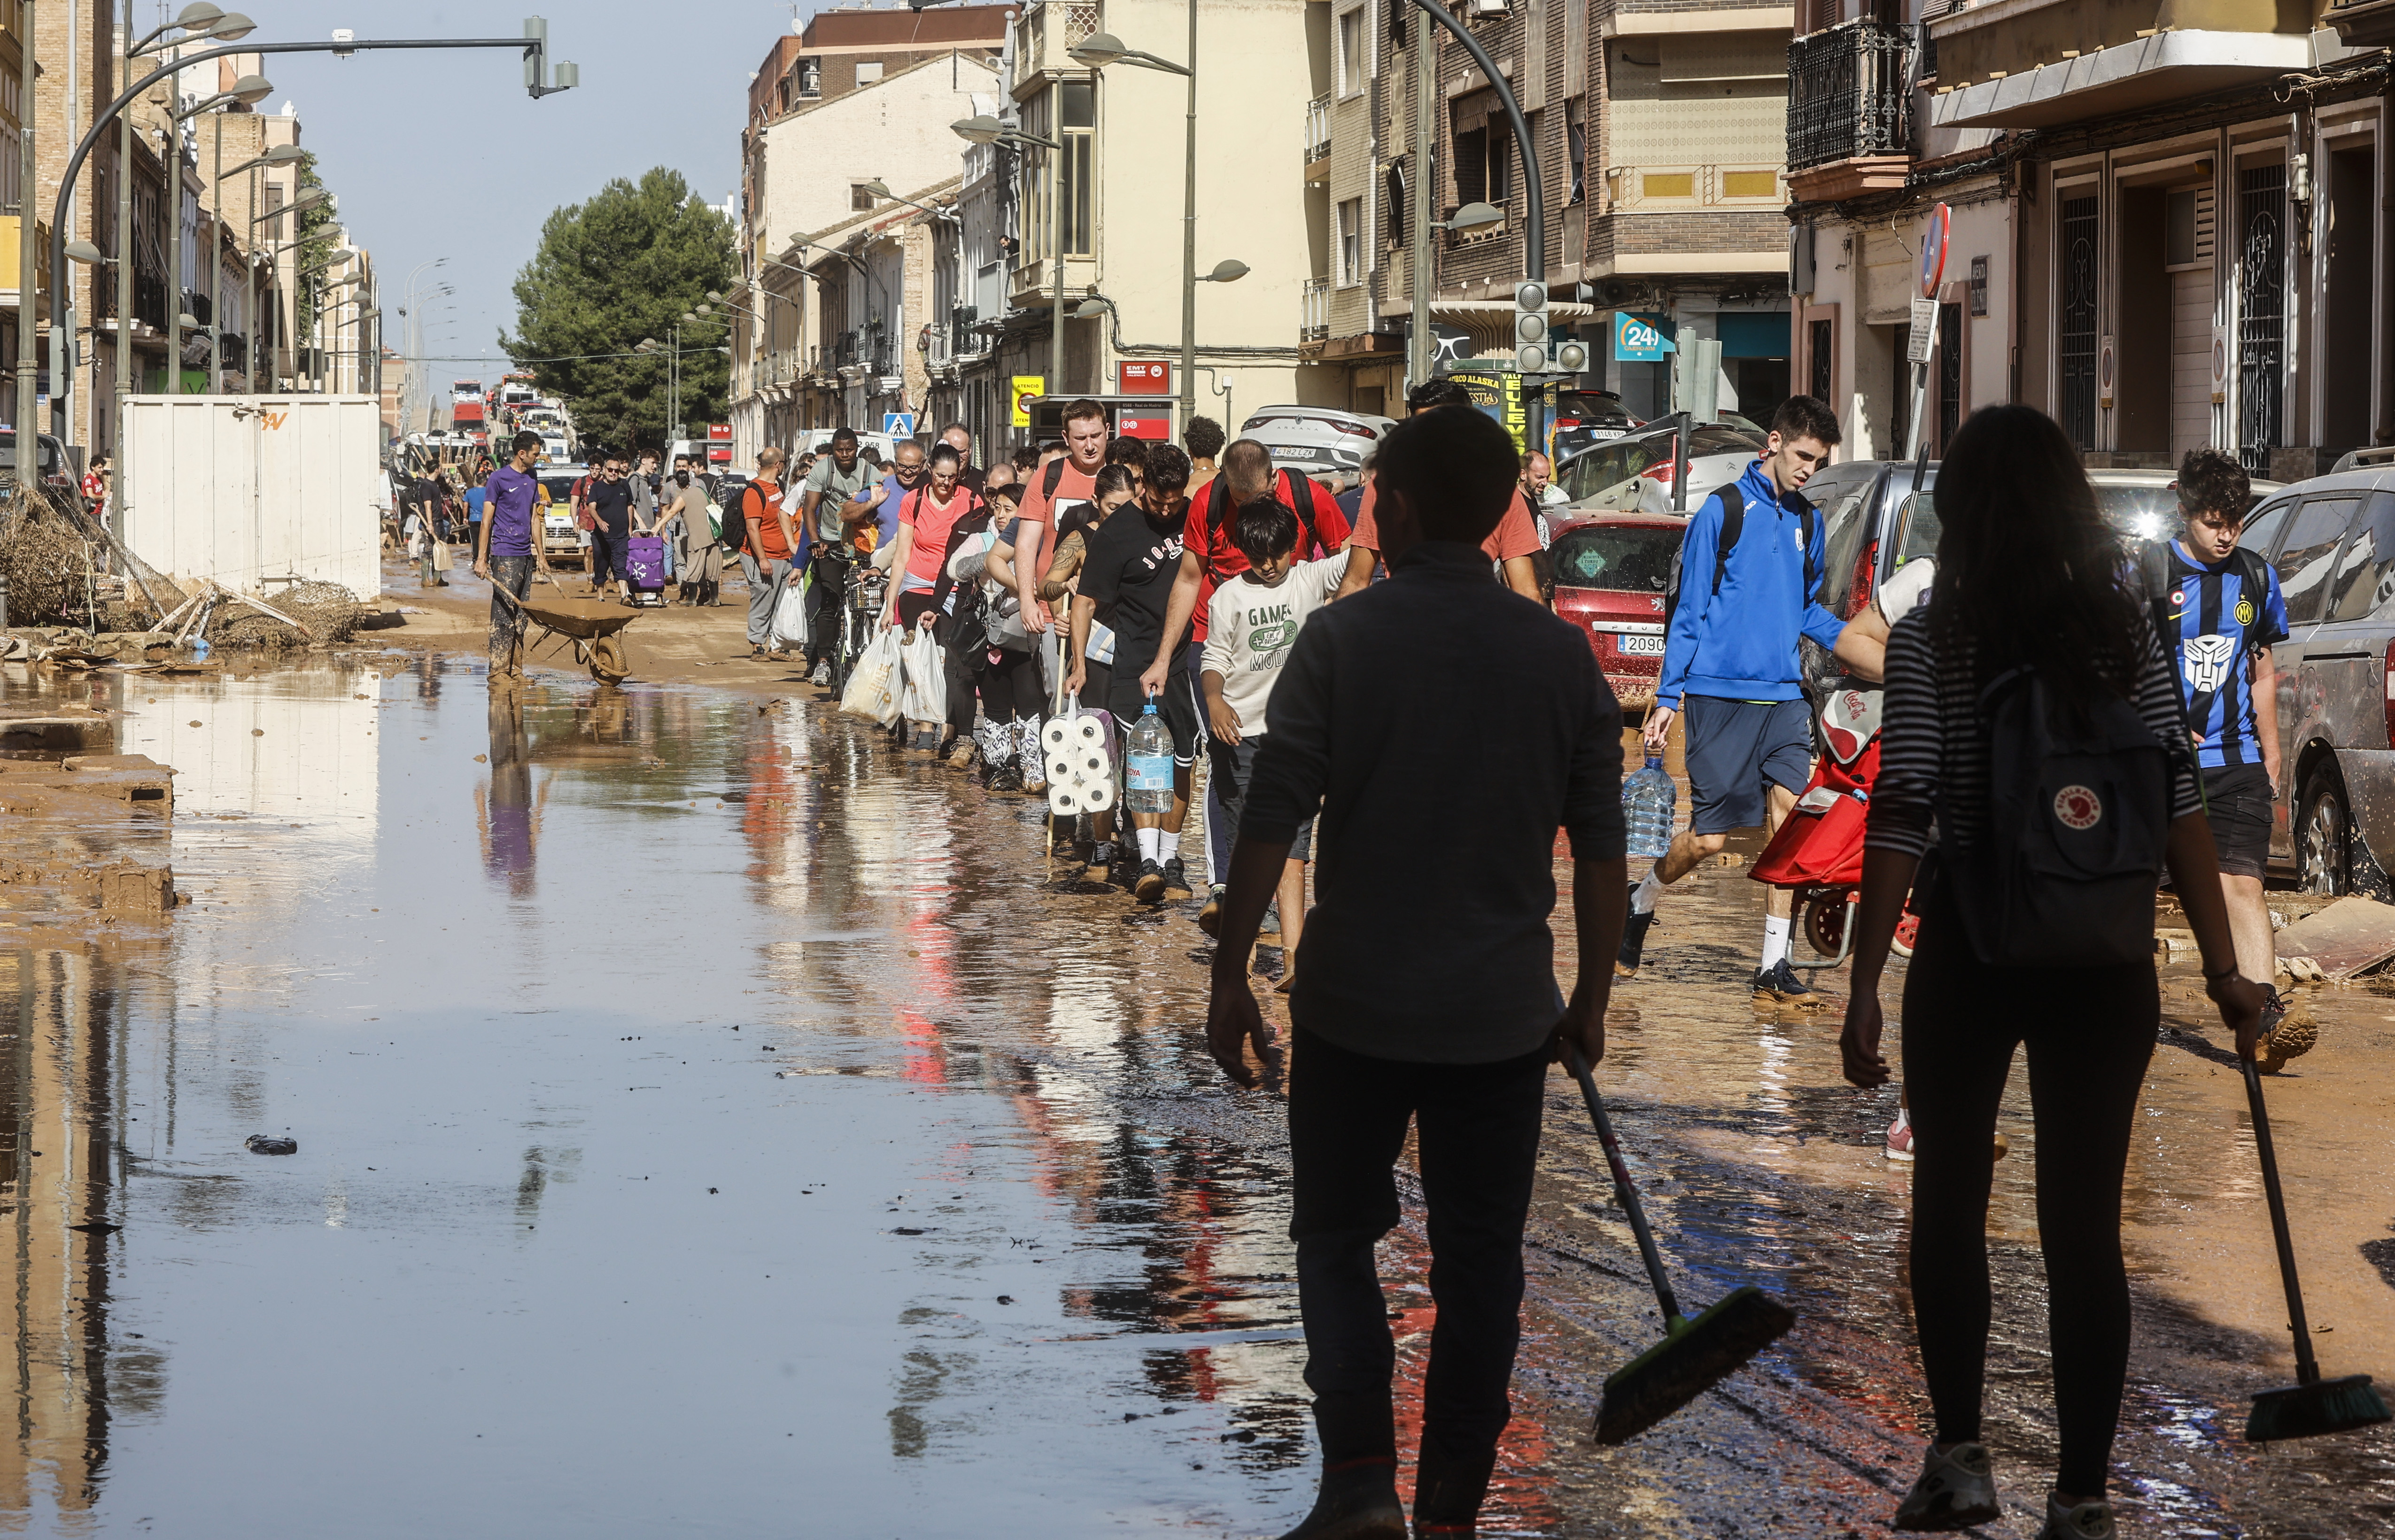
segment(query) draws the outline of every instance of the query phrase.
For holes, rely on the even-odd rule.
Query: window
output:
[[[821,59],[814,58],[806,58],[799,60],[795,72],[797,94],[800,99],[816,99],[822,95],[822,73]]]
[[[2328,616],[2331,621],[2366,620],[2395,595],[2395,494],[2375,490],[2354,533],[2352,543],[2342,560]]]
[[[1350,199],[1337,204],[1338,244],[1338,281],[1342,286],[1355,285],[1362,282],[1361,238],[1362,205],[1360,199]]]
[[[1091,82],[1068,82],[1061,85],[1063,111],[1066,253],[1085,256],[1092,251],[1093,198],[1094,93]]]
[[[877,61],[858,62],[854,68],[854,82],[859,86],[880,82],[884,74],[884,62]]]
[[[1567,102],[1567,141],[1569,173],[1568,205],[1578,205],[1585,200],[1586,131],[1584,118],[1584,101],[1579,98]]]
[[[2290,624],[2312,623],[2321,620],[2337,551],[2360,500],[2356,494],[2315,496],[2306,501],[2291,523],[2283,547],[2276,561]]]
[[[1454,137],[1454,200],[1457,206],[1488,200],[1487,165],[1489,134],[1484,127],[1456,133]]]
[[[1366,61],[1364,52],[1364,9],[1358,7],[1341,14],[1337,20],[1337,63],[1339,94],[1343,97],[1357,95],[1364,89]]]
[[[1491,115],[1487,133],[1488,167],[1487,172],[1488,201],[1502,205],[1506,200],[1510,187],[1510,174],[1514,164],[1515,147],[1510,125],[1502,118]],[[1533,142],[1536,143],[1535,113],[1529,119],[1533,125]]]
[[[1403,162],[1392,162],[1385,171],[1385,203],[1387,210],[1388,240],[1393,246],[1403,244],[1407,238],[1405,221],[1410,216],[1406,170]]]
[[[1092,159],[1093,98],[1090,84],[1071,81],[1035,98],[1025,105],[1025,131],[1038,136],[1062,138],[1065,248],[1067,255],[1088,255],[1093,220]],[[1024,257],[1044,258],[1055,249],[1050,224],[1050,176],[1054,174],[1058,152],[1037,151],[1023,157],[1025,237]],[[1062,130],[1055,129],[1061,112]]]
[[[1595,525],[1574,530],[1556,541],[1552,554],[1556,582],[1560,586],[1657,594],[1664,592],[1680,546],[1681,532],[1675,525]]]
[[[876,207],[876,199],[865,183],[853,183],[851,189],[851,211],[869,211]]]

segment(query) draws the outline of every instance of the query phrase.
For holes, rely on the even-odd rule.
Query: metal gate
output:
[[[2098,198],[2092,194],[2062,200],[2060,225],[2061,309],[2058,347],[2061,425],[2076,446],[2085,451],[2095,447],[2097,387],[2097,283]]]
[[[2238,441],[2241,462],[2251,471],[2267,471],[2271,449],[2280,441],[2283,387],[2285,270],[2285,167],[2275,164],[2239,170],[2239,371]]]
[[[1962,350],[1963,337],[1963,307],[1958,304],[1941,304],[1938,310],[1938,333],[1937,341],[1938,375],[1938,449],[1941,456],[1952,443],[1959,424],[1963,388]]]
[[[1833,390],[1833,326],[1831,321],[1819,320],[1810,322],[1810,340],[1808,348],[1809,392],[1815,399],[1831,404]]]

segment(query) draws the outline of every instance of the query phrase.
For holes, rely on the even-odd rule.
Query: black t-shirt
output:
[[[592,482],[587,494],[595,517],[612,538],[623,538],[629,536],[632,494],[630,486],[624,480],[610,481],[602,480]]]
[[[1134,676],[1146,668],[1157,653],[1173,584],[1182,564],[1186,508],[1160,524],[1141,508],[1128,505],[1100,525],[1082,531],[1086,552],[1078,582],[1080,595],[1093,600],[1100,614],[1117,631],[1117,666]],[[1187,627],[1171,650],[1177,652],[1188,638]]]

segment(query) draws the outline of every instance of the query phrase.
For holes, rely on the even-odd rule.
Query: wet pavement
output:
[[[1203,1055],[1204,941],[1182,908],[1143,914],[1121,896],[1052,888],[1035,807],[889,748],[813,702],[538,676],[512,708],[465,659],[369,652],[239,678],[102,678],[45,688],[121,711],[119,746],[178,767],[175,818],[123,838],[173,867],[192,903],[164,926],[89,928],[29,913],[0,926],[0,1174],[14,1233],[15,1436],[0,1439],[0,1525],[52,1533],[1271,1535],[1303,1513],[1312,1485],[1277,1100],[1227,1087]],[[1903,1272],[1908,1178],[1878,1151],[1895,1097],[1843,1085],[1829,1016],[1759,1016],[1745,998],[1761,893],[1740,869],[1712,868],[1670,897],[1643,975],[1618,991],[1605,1082],[1686,1298],[1761,1282],[1799,1308],[1799,1328],[1752,1369],[1629,1447],[1598,1451],[1584,1437],[1603,1375],[1654,1336],[1656,1313],[1568,1080],[1554,1080],[1516,1416],[1487,1533],[1556,1535],[1879,1535],[1916,1462],[1924,1416]],[[2246,1395],[2293,1376],[2242,1095],[2177,967],[2127,1196],[2140,1331],[2117,1470],[2127,1534],[2295,1536],[2395,1533],[2395,1448],[2383,1432],[2257,1451],[2238,1440]],[[2395,1168],[2380,1069],[2395,1041],[2395,1000],[2357,989],[2319,994],[2322,1046],[2270,1085],[2319,1349],[2330,1373],[2395,1371]],[[1991,1229],[1999,1288],[1988,1433],[2014,1516],[1984,1533],[2030,1536],[2051,1452],[2025,1086],[2016,1077]],[[1412,1364],[1431,1320],[1416,1231],[1386,1244],[1392,1318]],[[284,1157],[244,1148],[258,1134],[297,1139]]]

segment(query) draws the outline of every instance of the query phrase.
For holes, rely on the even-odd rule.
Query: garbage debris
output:
[[[287,1155],[296,1153],[298,1149],[296,1139],[274,1136],[252,1135],[245,1142],[245,1148],[252,1152],[268,1155]]]
[[[2293,924],[2277,936],[2278,950],[2285,958],[2299,958],[2315,967],[2325,981],[2340,983],[2395,957],[2395,906],[2357,896],[2345,898]]]

